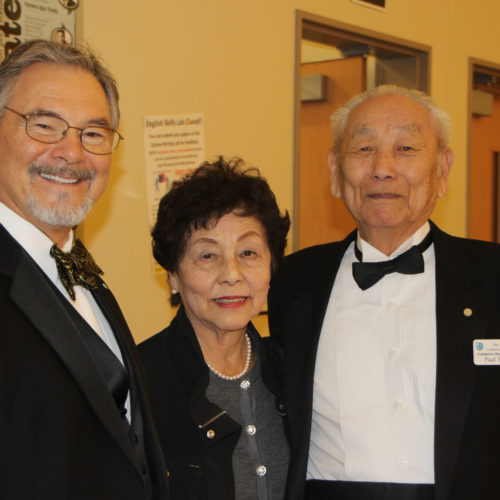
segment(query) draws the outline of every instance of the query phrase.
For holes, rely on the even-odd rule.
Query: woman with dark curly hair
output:
[[[261,311],[266,299],[271,275],[283,257],[290,222],[287,214],[281,215],[272,191],[256,169],[245,169],[239,159],[228,162],[221,158],[214,162],[202,164],[194,173],[175,183],[160,202],[157,221],[153,231],[153,252],[156,259],[168,272],[172,305],[182,304],[170,326],[139,346],[150,386],[153,410],[169,471],[172,500],[279,500],[283,498],[289,454],[283,419],[285,415],[281,387],[281,352],[270,338],[262,339],[249,321]]]

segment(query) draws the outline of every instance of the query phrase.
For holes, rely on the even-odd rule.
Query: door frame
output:
[[[466,235],[470,237],[470,214],[471,192],[470,185],[472,160],[471,153],[472,118],[472,104],[474,85],[474,71],[482,71],[486,73],[490,73],[500,77],[500,64],[473,57],[468,57],[468,76],[467,109],[467,134],[466,157],[467,166],[466,171]]]

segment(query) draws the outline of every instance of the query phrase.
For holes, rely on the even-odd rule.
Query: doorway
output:
[[[468,237],[477,239],[500,242],[500,207],[499,176],[500,136],[498,132],[500,128],[500,66],[471,58],[469,62],[469,138],[468,197]]]
[[[429,92],[429,71],[430,47],[417,44],[310,14],[302,11],[297,11],[296,41],[296,70],[294,202],[294,250],[344,238],[356,225],[341,200],[333,198],[330,193],[327,160],[332,135],[329,120],[330,115],[355,94],[377,85],[392,83]]]

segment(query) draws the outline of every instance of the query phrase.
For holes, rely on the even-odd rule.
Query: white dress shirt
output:
[[[343,257],[331,294],[320,336],[314,378],[312,427],[307,475],[308,479],[411,483],[434,483],[434,414],[436,359],[435,265],[433,244],[424,253],[425,273],[413,275],[391,273],[363,292],[352,277],[352,263],[357,262],[352,242]],[[422,241],[431,228],[427,223],[388,257],[358,237],[358,246],[362,252],[364,261],[381,261],[393,258]]]
[[[76,301],[71,299],[58,275],[56,262],[50,255],[50,250],[54,243],[51,239],[36,227],[0,202],[0,222],[11,235],[26,251],[64,296],[75,308],[92,328],[103,340],[123,365],[121,352],[111,327],[90,291],[80,286],[74,286]],[[67,241],[61,249],[66,252],[71,250],[74,236],[71,230]],[[130,413],[130,393],[126,400],[127,418]]]

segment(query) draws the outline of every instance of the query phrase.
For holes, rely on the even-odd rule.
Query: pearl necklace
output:
[[[240,378],[247,373],[250,365],[252,353],[252,346],[251,341],[247,333],[245,333],[245,337],[247,345],[247,351],[245,363],[243,370],[239,373],[231,376],[222,374],[211,366],[209,363],[206,363],[209,369],[217,376],[225,380],[236,380]]]

